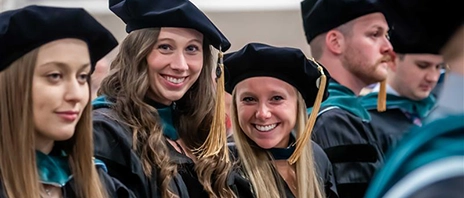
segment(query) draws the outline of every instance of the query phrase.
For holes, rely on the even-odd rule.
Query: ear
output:
[[[345,47],[345,45],[346,41],[344,37],[339,31],[335,30],[331,30],[327,32],[325,39],[325,43],[329,51],[337,55],[342,53]]]
[[[390,51],[392,52],[390,53],[389,54],[392,60],[388,65],[389,69],[394,72],[396,73],[397,67],[399,63],[400,60],[399,59],[394,51]]]

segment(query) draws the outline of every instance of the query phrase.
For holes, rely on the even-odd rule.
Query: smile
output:
[[[259,131],[266,132],[274,129],[275,127],[276,129],[277,124],[263,125],[256,125],[255,123],[255,128]]]
[[[166,76],[162,75],[163,78],[170,82],[174,84],[179,84],[184,82],[186,78],[187,77],[177,78],[170,76]]]

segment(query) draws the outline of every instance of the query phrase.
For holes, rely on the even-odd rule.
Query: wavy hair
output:
[[[147,177],[151,178],[153,168],[159,168],[159,174],[157,180],[160,184],[162,197],[177,197],[170,188],[169,184],[177,172],[177,165],[170,158],[166,139],[163,134],[160,117],[156,109],[143,101],[149,91],[149,85],[147,57],[156,44],[161,28],[145,28],[131,32],[121,44],[120,51],[111,65],[111,72],[102,82],[99,94],[105,95],[114,104],[111,108],[115,111],[121,122],[131,127],[133,140],[133,148],[140,155],[144,172]],[[176,101],[176,118],[175,123],[180,137],[191,151],[200,147],[206,141],[213,119],[215,100],[214,82],[212,76],[213,67],[212,60],[212,55],[209,43],[205,38],[203,44],[203,57],[204,61],[202,70],[198,79],[179,101]],[[198,158],[195,164],[195,169],[200,182],[211,197],[231,197],[235,196],[227,184],[227,177],[231,169],[231,164],[225,161],[219,160],[214,156]]]

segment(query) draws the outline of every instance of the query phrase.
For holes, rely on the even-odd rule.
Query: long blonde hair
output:
[[[233,128],[233,134],[239,155],[239,162],[242,166],[247,177],[250,181],[253,187],[254,195],[258,198],[280,198],[285,197],[284,181],[278,176],[278,172],[272,163],[272,159],[269,153],[254,143],[244,132],[239,125],[237,112],[236,91],[235,89],[232,94],[232,103],[231,116]],[[323,190],[320,189],[321,183],[316,174],[312,146],[308,144],[303,150],[302,154],[296,163],[296,170],[298,193],[296,197],[305,198],[319,198],[324,197]],[[296,91],[298,93],[297,106],[297,120],[295,128],[297,138],[304,132],[307,119],[306,106],[303,98],[300,93]]]
[[[39,198],[41,189],[36,162],[35,149],[35,128],[33,118],[32,83],[39,47],[26,54],[11,64],[9,68],[0,73],[0,172],[1,180],[4,186],[7,197],[12,198]],[[74,178],[77,197],[90,198],[96,198],[107,197],[107,193],[100,180],[93,162],[93,142],[90,99],[89,97],[89,103],[85,108],[80,119],[77,124],[74,135],[68,140],[60,142],[55,142],[55,146],[59,146],[68,154],[70,168]],[[89,96],[90,94],[90,82],[88,82],[89,86]]]
[[[145,28],[132,31],[122,43],[118,55],[111,65],[111,72],[102,82],[99,94],[106,96],[108,100],[115,103],[112,107],[120,121],[128,125],[132,130],[133,148],[140,155],[144,172],[147,177],[151,178],[152,172],[155,168],[159,169],[157,180],[160,184],[162,197],[176,197],[169,184],[177,172],[177,165],[171,161],[166,139],[163,135],[160,118],[156,109],[143,101],[149,89],[148,67],[146,58],[156,43],[161,28]],[[211,49],[208,41],[205,37],[203,44],[203,57],[204,61],[202,70],[198,79],[180,100],[176,102],[178,117],[176,124],[180,138],[184,141],[189,150],[194,150],[200,147],[205,141],[208,135],[213,118],[215,102],[214,82],[212,76],[213,67]],[[227,177],[231,169],[231,164],[225,161],[216,159],[212,157],[200,157],[194,166],[200,182],[211,197],[234,197],[233,192],[227,184]]]

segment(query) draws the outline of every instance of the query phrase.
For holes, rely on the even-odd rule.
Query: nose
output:
[[[69,102],[75,103],[82,102],[88,102],[89,98],[89,87],[88,83],[83,83],[78,81],[78,79],[72,79],[74,80],[69,80],[66,87],[64,99]]]
[[[170,66],[172,69],[182,71],[187,70],[188,68],[187,60],[186,59],[185,54],[181,52],[177,52],[175,56],[172,58],[174,58],[171,63]]]
[[[269,107],[265,104],[260,104],[256,112],[256,118],[261,120],[265,120],[271,117],[271,113]]]
[[[383,40],[381,50],[382,54],[386,54],[391,55],[393,54],[393,47],[388,38],[386,37],[384,37]]]
[[[441,73],[440,69],[435,69],[434,67],[430,67],[432,68],[426,73],[425,79],[430,82],[438,82],[438,81],[440,77]]]

